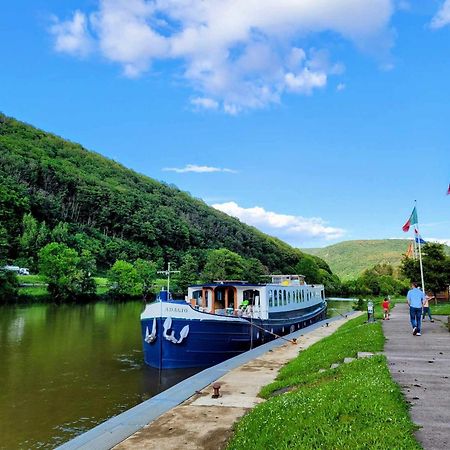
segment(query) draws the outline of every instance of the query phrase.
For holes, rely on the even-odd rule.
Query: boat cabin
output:
[[[287,313],[294,310],[307,308],[324,301],[324,289],[322,285],[306,285],[303,275],[272,275],[270,284],[252,284],[244,281],[232,280],[219,280],[211,283],[189,287],[186,302],[199,311],[217,315],[224,315],[248,317],[266,319],[273,313]]]

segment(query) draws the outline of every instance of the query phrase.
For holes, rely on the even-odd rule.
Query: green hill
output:
[[[177,264],[185,253],[189,252],[195,256],[201,267],[208,249],[225,247],[247,258],[257,258],[269,271],[292,272],[295,265],[304,258],[303,253],[287,244],[210,207],[203,202],[176,188],[137,173],[96,153],[88,151],[79,145],[0,114],[0,251],[9,261],[32,256],[50,239],[65,242],[79,251],[90,250],[94,255],[100,268],[108,268],[117,259],[134,260],[139,257],[158,261],[161,265],[169,260]],[[26,239],[20,237],[24,233],[23,214],[32,214]],[[328,270],[328,266],[321,260],[321,265]]]
[[[379,263],[388,263],[394,266],[398,266],[401,260],[402,256],[407,250],[409,241],[400,239],[385,239],[383,240],[358,240],[341,242],[324,248],[319,248],[301,249],[305,252],[319,257],[325,260],[329,265],[332,271],[338,275],[343,279],[355,278],[364,270],[370,268]]]

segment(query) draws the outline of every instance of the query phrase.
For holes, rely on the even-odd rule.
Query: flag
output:
[[[450,195],[450,182],[449,184],[447,192],[447,195]]]
[[[409,258],[413,257],[414,252],[413,248],[413,244],[411,241],[408,247],[407,251],[405,255],[408,259]]]
[[[422,244],[426,244],[426,241],[423,240],[420,235],[417,229],[413,230],[415,231],[415,242],[418,243]]]
[[[410,228],[411,225],[414,225],[418,223],[418,220],[416,208],[415,206],[408,220],[403,226],[402,228],[404,232],[408,232]]]

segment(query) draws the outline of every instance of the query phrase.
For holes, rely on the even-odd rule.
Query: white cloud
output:
[[[293,92],[297,92],[305,94],[311,94],[314,89],[317,88],[324,87],[327,82],[327,77],[326,73],[322,72],[313,72],[306,68],[297,74],[291,72],[285,73],[285,82],[287,90]]]
[[[445,0],[440,9],[437,13],[433,18],[431,23],[431,27],[435,29],[441,28],[445,26],[450,24],[450,0]]]
[[[54,18],[55,23],[50,28],[50,33],[55,36],[55,51],[62,52],[74,55],[83,56],[87,55],[92,50],[93,42],[88,30],[88,20],[85,14],[79,11],[75,11],[71,20],[65,21],[60,21],[56,18]]]
[[[346,233],[343,229],[328,226],[322,218],[306,218],[301,216],[287,215],[265,210],[264,208],[257,206],[249,208],[244,208],[233,202],[212,204],[212,206],[217,209],[231,216],[236,217],[243,222],[256,227],[269,234],[274,235],[294,245],[300,246],[308,239],[320,239],[333,240],[341,237]]]
[[[344,83],[339,83],[336,88],[336,89],[338,92],[342,91],[346,89],[346,84]]]
[[[178,173],[186,173],[190,172],[199,173],[213,173],[217,172],[234,173],[238,173],[235,170],[227,168],[222,168],[200,165],[188,164],[182,168],[177,168],[173,167],[163,168],[163,171],[172,171]]]
[[[219,108],[219,104],[216,100],[206,97],[197,97],[192,99],[191,98],[191,103],[197,110],[201,109],[212,110],[216,110]]]
[[[428,242],[433,242],[443,244],[450,246],[450,239],[440,238],[429,238],[427,239],[423,238]]]
[[[321,51],[313,48],[308,43],[310,38],[325,32],[352,42],[356,47],[365,49],[369,46],[389,45],[389,22],[394,10],[395,0],[194,0],[98,0],[97,8],[88,14],[77,11],[69,22],[59,22],[53,29],[56,50],[72,53],[85,49],[92,35],[98,53],[107,60],[120,64],[126,76],[135,77],[147,72],[155,60],[174,60],[178,68],[182,68],[182,75],[198,94],[195,106],[216,109],[215,105],[230,114],[235,114],[244,109],[264,107],[269,104],[279,102],[284,92],[310,94],[316,89],[324,88],[330,76],[339,74],[343,66],[329,64]]]

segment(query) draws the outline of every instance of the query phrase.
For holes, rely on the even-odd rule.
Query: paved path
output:
[[[115,447],[115,450],[159,450],[164,449],[179,450],[217,450],[225,447],[227,442],[231,435],[234,423],[250,409],[264,400],[258,397],[259,389],[274,380],[279,369],[286,363],[297,356],[299,351],[308,347],[333,332],[348,320],[342,318],[329,323],[328,327],[323,325],[306,334],[299,339],[298,345],[293,345],[289,343],[274,349],[228,372],[218,380],[221,384],[221,398],[211,399],[212,389],[210,385],[180,405],[169,411]],[[361,313],[357,313],[350,316],[354,318]]]
[[[422,427],[416,433],[416,437],[426,450],[450,449],[450,333],[444,325],[448,317],[440,316],[434,317],[435,323],[430,323],[427,319],[422,326],[422,336],[413,336],[409,320],[409,312],[407,304],[397,304],[391,315],[391,320],[383,322],[384,333],[387,339],[385,346],[385,352],[393,378],[398,382],[411,406],[410,414],[413,422]]]

